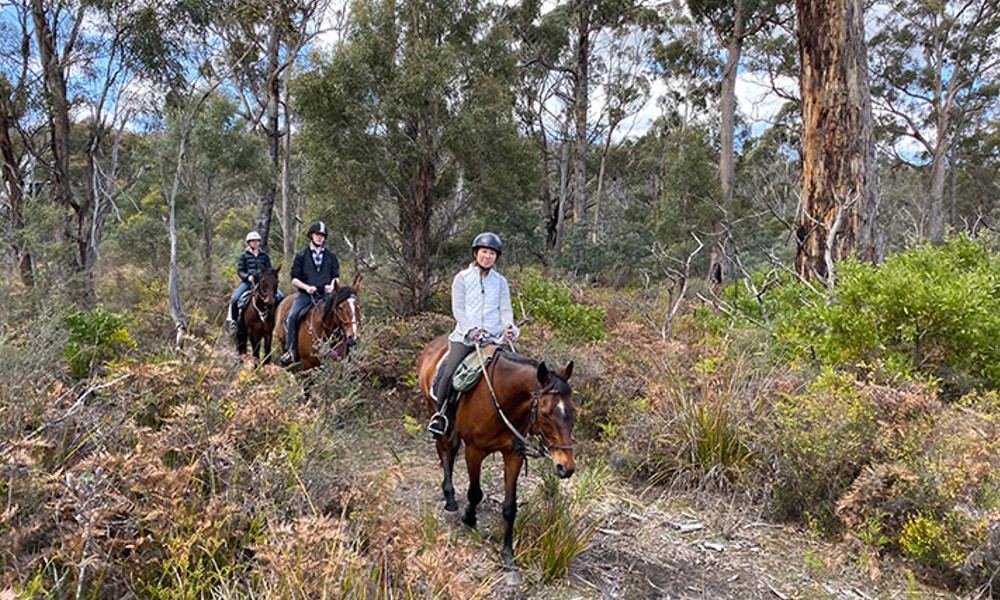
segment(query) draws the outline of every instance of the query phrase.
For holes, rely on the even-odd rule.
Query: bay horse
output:
[[[276,303],[276,295],[278,288],[278,277],[281,267],[274,269],[266,269],[261,271],[251,290],[250,301],[239,320],[237,332],[237,349],[240,355],[246,354],[249,340],[254,358],[259,361],[262,340],[264,347],[264,363],[270,362],[271,358],[272,339],[275,323]]]
[[[576,411],[568,381],[574,368],[571,360],[560,373],[551,372],[544,363],[490,345],[483,351],[495,357],[487,369],[489,379],[482,377],[473,389],[463,394],[458,404],[450,431],[435,443],[444,474],[442,485],[446,511],[457,511],[452,475],[456,455],[464,441],[469,480],[468,503],[462,522],[475,530],[477,522],[477,506],[483,497],[480,480],[482,462],[489,455],[499,451],[503,456],[505,495],[502,510],[505,526],[501,556],[507,571],[514,572],[513,529],[517,510],[516,499],[517,481],[525,459],[527,435],[536,435],[540,442],[536,456],[547,455],[553,460],[556,476],[569,479],[575,469],[572,433]],[[435,411],[430,392],[439,362],[448,350],[447,336],[440,336],[429,343],[420,354],[417,362],[418,384],[427,404],[428,416]]]
[[[311,369],[319,365],[324,357],[319,355],[320,345],[325,342],[332,342],[329,356],[336,359],[347,355],[351,349],[355,347],[360,337],[361,311],[358,299],[361,277],[359,272],[351,286],[341,286],[336,283],[332,294],[316,294],[313,299],[313,305],[299,321],[299,333],[297,344],[298,368],[303,371]],[[293,304],[296,294],[291,294],[282,301],[278,308],[275,331],[280,347],[284,348],[287,337],[286,320]]]

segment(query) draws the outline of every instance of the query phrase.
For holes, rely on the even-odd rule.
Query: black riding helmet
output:
[[[474,254],[480,248],[488,248],[494,250],[499,258],[502,252],[502,243],[499,237],[495,234],[491,232],[483,232],[476,236],[472,243],[472,249]]]
[[[319,221],[312,224],[310,226],[307,233],[307,237],[308,237],[315,233],[319,233],[325,237],[328,237],[328,228],[324,222]]]

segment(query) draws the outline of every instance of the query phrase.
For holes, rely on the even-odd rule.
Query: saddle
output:
[[[250,303],[252,299],[252,290],[247,290],[241,295],[237,301],[237,310],[240,315]]]
[[[472,390],[482,377],[484,368],[488,368],[496,352],[488,352],[484,349],[484,362],[480,361],[479,353],[474,352],[465,357],[456,369],[452,376],[452,391],[453,397]],[[430,392],[434,400],[439,400],[433,395],[442,374],[441,369],[447,357],[447,352],[437,363],[434,376],[431,383]]]

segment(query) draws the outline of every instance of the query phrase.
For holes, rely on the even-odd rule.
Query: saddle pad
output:
[[[252,297],[252,291],[248,290],[242,294],[239,298],[237,302],[237,308],[242,312],[250,302]]]

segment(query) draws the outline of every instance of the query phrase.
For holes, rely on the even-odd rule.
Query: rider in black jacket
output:
[[[311,243],[295,256],[291,272],[292,284],[298,291],[286,322],[286,350],[279,361],[286,366],[297,360],[296,352],[299,320],[311,304],[313,295],[332,292],[336,281],[339,277],[339,262],[335,254],[324,247],[328,232],[327,226],[322,221],[311,224],[307,234]]]

